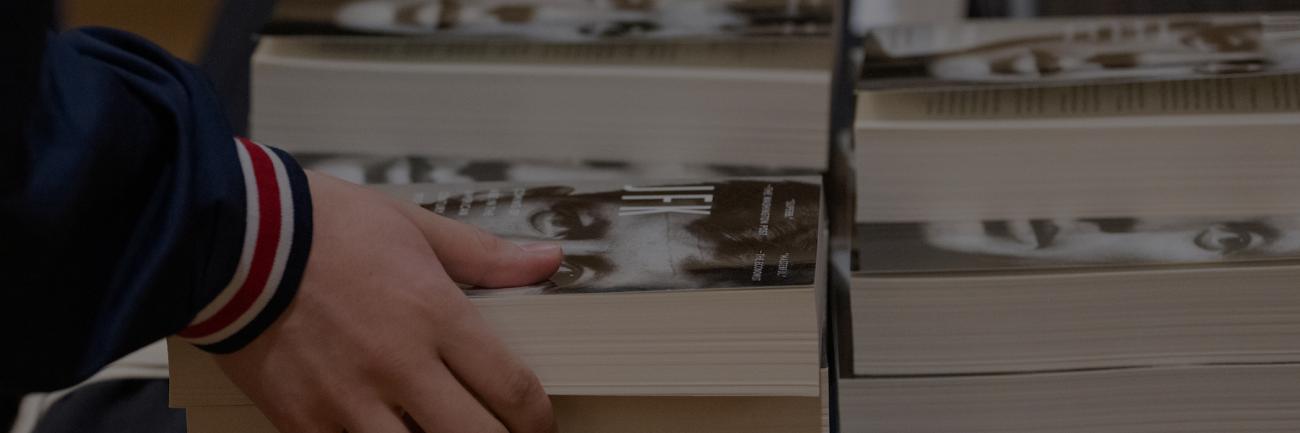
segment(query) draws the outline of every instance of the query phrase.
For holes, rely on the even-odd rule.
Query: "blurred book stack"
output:
[[[293,151],[415,153],[474,158],[567,158],[764,165],[819,169],[825,166],[830,67],[833,57],[830,23],[834,2],[815,0],[550,0],[546,1],[458,0],[282,0],[253,59],[250,127],[254,137]]]
[[[1282,431],[1300,424],[1300,381],[1290,380],[1300,374],[1300,299],[1292,294],[1300,277],[1300,86],[1300,42],[1295,15],[1207,15],[971,22],[946,26],[906,26],[877,29],[867,36],[856,115],[857,225],[847,319],[840,322],[847,372],[839,381],[839,415],[843,432],[1161,432]]]

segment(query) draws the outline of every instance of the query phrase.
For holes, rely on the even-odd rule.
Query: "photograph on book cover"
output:
[[[1300,69],[1300,15],[1178,15],[1142,18],[1053,18],[1025,21],[993,20],[929,26],[913,25],[884,27],[872,30],[865,39],[865,56],[859,79],[859,88],[866,90],[1003,85],[1064,84],[1117,81],[1201,78],[1232,75],[1283,73]]]
[[[412,200],[430,211],[467,223],[519,243],[554,242],[563,246],[565,256],[560,269],[548,282],[537,286],[503,290],[469,290],[478,296],[529,293],[576,293],[804,286],[814,285],[820,226],[821,189],[816,179],[778,178],[747,178],[696,182],[640,183],[509,184],[476,184],[460,186],[412,185],[388,187],[391,192]]]
[[[829,36],[833,2],[815,0],[282,0],[266,32],[274,34],[317,33],[509,37],[542,41],[580,42],[616,38],[652,38],[805,35]]]
[[[418,155],[375,155],[320,153],[295,153],[295,157],[304,168],[323,172],[357,184],[382,184],[504,182],[540,183],[603,181],[622,181],[626,179],[707,179],[727,177],[793,176],[810,176],[818,174],[817,170],[792,168],[738,165],[662,163],[634,163],[622,161],[515,159],[508,160],[441,157]]]
[[[864,223],[857,226],[857,273],[1032,270],[1083,267],[1107,267],[1262,262],[1300,259],[1300,216],[1227,219],[1204,218],[1128,218],[1038,219],[956,222],[898,223]]]

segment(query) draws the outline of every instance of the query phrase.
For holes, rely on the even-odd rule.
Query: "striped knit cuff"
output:
[[[273,323],[289,304],[297,290],[310,249],[312,208],[307,180],[303,171],[287,153],[239,137],[235,142],[243,173],[247,202],[243,245],[237,266],[230,282],[178,335],[201,349],[216,353],[228,353],[241,349]]]

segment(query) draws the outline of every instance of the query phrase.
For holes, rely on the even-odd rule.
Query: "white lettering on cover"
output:
[[[785,252],[779,257],[778,262],[777,275],[782,278],[786,278],[789,276],[790,258],[790,252]]]
[[[763,238],[767,238],[769,235],[769,225],[771,213],[772,196],[773,192],[773,186],[769,184],[764,189],[760,209],[760,213],[758,235]]]
[[[662,213],[675,213],[699,215],[710,215],[711,205],[691,205],[689,206],[621,206],[619,209],[619,216],[625,216],[642,215]]]
[[[621,196],[623,200],[660,200],[664,203],[670,203],[675,200],[685,201],[686,200],[700,200],[710,204],[713,199],[713,195],[709,194],[689,194],[687,195],[648,195],[644,196],[630,195]]]
[[[509,209],[509,214],[516,217],[522,213],[522,209],[523,199],[526,193],[526,188],[516,188],[513,192],[513,197]]]
[[[458,212],[458,216],[465,216],[469,215],[473,205],[474,201],[474,195],[473,191],[465,191],[462,196],[460,206]]]
[[[501,196],[500,191],[494,188],[489,191],[485,205],[483,216],[494,216],[498,206],[498,202]]]
[[[625,201],[656,201],[666,204],[666,206],[619,206],[619,216],[628,216],[658,214],[667,214],[710,215],[713,199],[713,194],[689,194],[693,192],[713,191],[715,187],[711,185],[693,186],[663,186],[641,187],[628,185],[623,187],[624,192],[635,193],[651,193],[649,194],[631,194],[620,197]],[[681,202],[693,202],[706,204],[673,204]]]
[[[622,188],[626,192],[675,192],[698,191],[710,191],[714,190],[714,185],[690,186],[660,186],[642,187],[626,185]]]
[[[762,273],[765,266],[765,253],[761,251],[755,255],[755,258],[753,264],[753,268],[751,276],[751,280],[755,282],[762,282]]]
[[[450,197],[450,192],[443,191],[438,193],[437,200],[435,204],[434,211],[439,214],[444,214],[446,210],[447,203]]]

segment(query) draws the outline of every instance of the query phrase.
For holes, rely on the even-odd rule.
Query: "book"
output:
[[[1186,431],[1190,424],[1211,431],[1259,431],[1285,416],[1269,419],[1285,388],[1245,392],[1272,374],[1284,375],[1300,363],[1294,343],[1300,336],[1300,303],[1290,302],[1293,283],[1300,275],[1300,243],[1294,243],[1300,147],[1291,139],[1300,129],[1300,75],[1281,70],[1203,77],[1128,76],[1121,81],[1054,77],[1018,82],[930,82],[930,90],[859,86],[855,126],[855,254],[837,319],[842,357],[838,417],[845,432],[908,430],[940,432],[995,431]]]
[[[1180,80],[1212,77],[1261,75],[1294,72],[1300,69],[1300,15],[1290,11],[1265,14],[1195,14],[1095,17],[1053,17],[1028,20],[993,19],[937,24],[909,24],[877,27],[866,34],[859,86],[863,90],[938,89],[946,88],[1091,84],[1110,82],[1131,83],[1152,80]]]
[[[1184,433],[1288,431],[1300,422],[1300,381],[1294,380],[1300,372],[1300,365],[1187,366],[1159,369],[1142,368],[1021,375],[920,377],[904,377],[839,380],[840,431],[847,433],[888,432],[1031,432],[1054,433],[1079,432],[1143,432]]]
[[[771,0],[627,2],[432,1],[428,2],[368,0],[351,2],[284,1],[253,56],[251,127],[253,137],[295,152],[433,153],[443,157],[556,159],[573,157],[602,160],[716,163],[821,169],[826,163],[825,145],[833,46],[829,31],[832,3],[811,1],[775,2]]]
[[[737,177],[783,176],[814,176],[818,174],[816,170],[781,167],[736,165],[732,164],[662,163],[639,161],[586,160],[582,159],[482,159],[441,157],[424,154],[383,155],[324,153],[295,153],[295,157],[304,168],[325,173],[358,184],[408,184],[419,183],[458,184],[482,182],[511,182],[524,183],[618,181],[629,179],[695,179]]]
[[[853,374],[878,376],[995,374],[1187,365],[1300,363],[1300,302],[1291,302],[1294,283],[1300,276],[1300,216],[1265,216],[1240,219],[1190,218],[1043,219],[860,225],[856,244],[858,265],[851,282]]]
[[[823,399],[806,397],[624,397],[556,396],[551,400],[560,433],[649,433],[672,432],[746,433],[827,433],[827,414]],[[275,429],[256,406],[249,405],[191,407],[186,409],[187,426],[190,433],[277,433]]]
[[[945,26],[899,26],[870,34],[858,86],[853,138],[855,229],[853,267],[836,300],[841,374],[838,408],[843,431],[1050,431],[1259,431],[1287,423],[1287,387],[1259,388],[1299,366],[1300,304],[1289,299],[1300,272],[1300,244],[1292,239],[1297,226],[1300,145],[1292,139],[1300,129],[1300,80],[1290,48],[1296,18],[1285,15],[1221,15],[984,21]]]
[[[823,234],[821,186],[817,177],[758,177],[695,180],[532,184],[392,185],[381,189],[434,212],[478,226],[514,241],[558,241],[566,250],[560,270],[545,283],[509,289],[466,289],[471,300],[509,348],[537,373],[548,393],[555,395],[687,396],[693,395],[818,397],[821,393],[821,318]],[[175,341],[171,346],[171,404],[182,407],[249,404],[247,398],[225,379],[208,355]]]
[[[968,89],[927,92],[859,93],[855,125],[856,217],[857,222],[968,221],[1052,217],[1086,218],[1207,216],[1229,218],[1300,213],[1300,143],[1293,139],[1300,131],[1300,75],[1288,74],[1177,81],[1002,89]]]
[[[624,38],[676,38],[686,36],[824,35],[831,32],[832,5],[812,0],[726,0],[722,1],[678,0],[641,1],[637,0],[596,1],[584,0],[302,0],[289,0],[278,4],[274,16],[263,32],[270,34],[312,34],[413,35],[448,37],[495,37],[561,41],[581,41]]]
[[[1295,280],[1300,279],[1300,214],[1226,219],[1212,217],[1050,218],[858,224],[854,243],[855,265],[847,292],[849,316],[840,316],[841,350],[850,357],[837,384],[841,432],[897,431],[960,432],[978,431],[1103,432],[1263,431],[1295,423],[1297,382],[1285,379],[1300,370],[1300,304],[1294,297]]]

